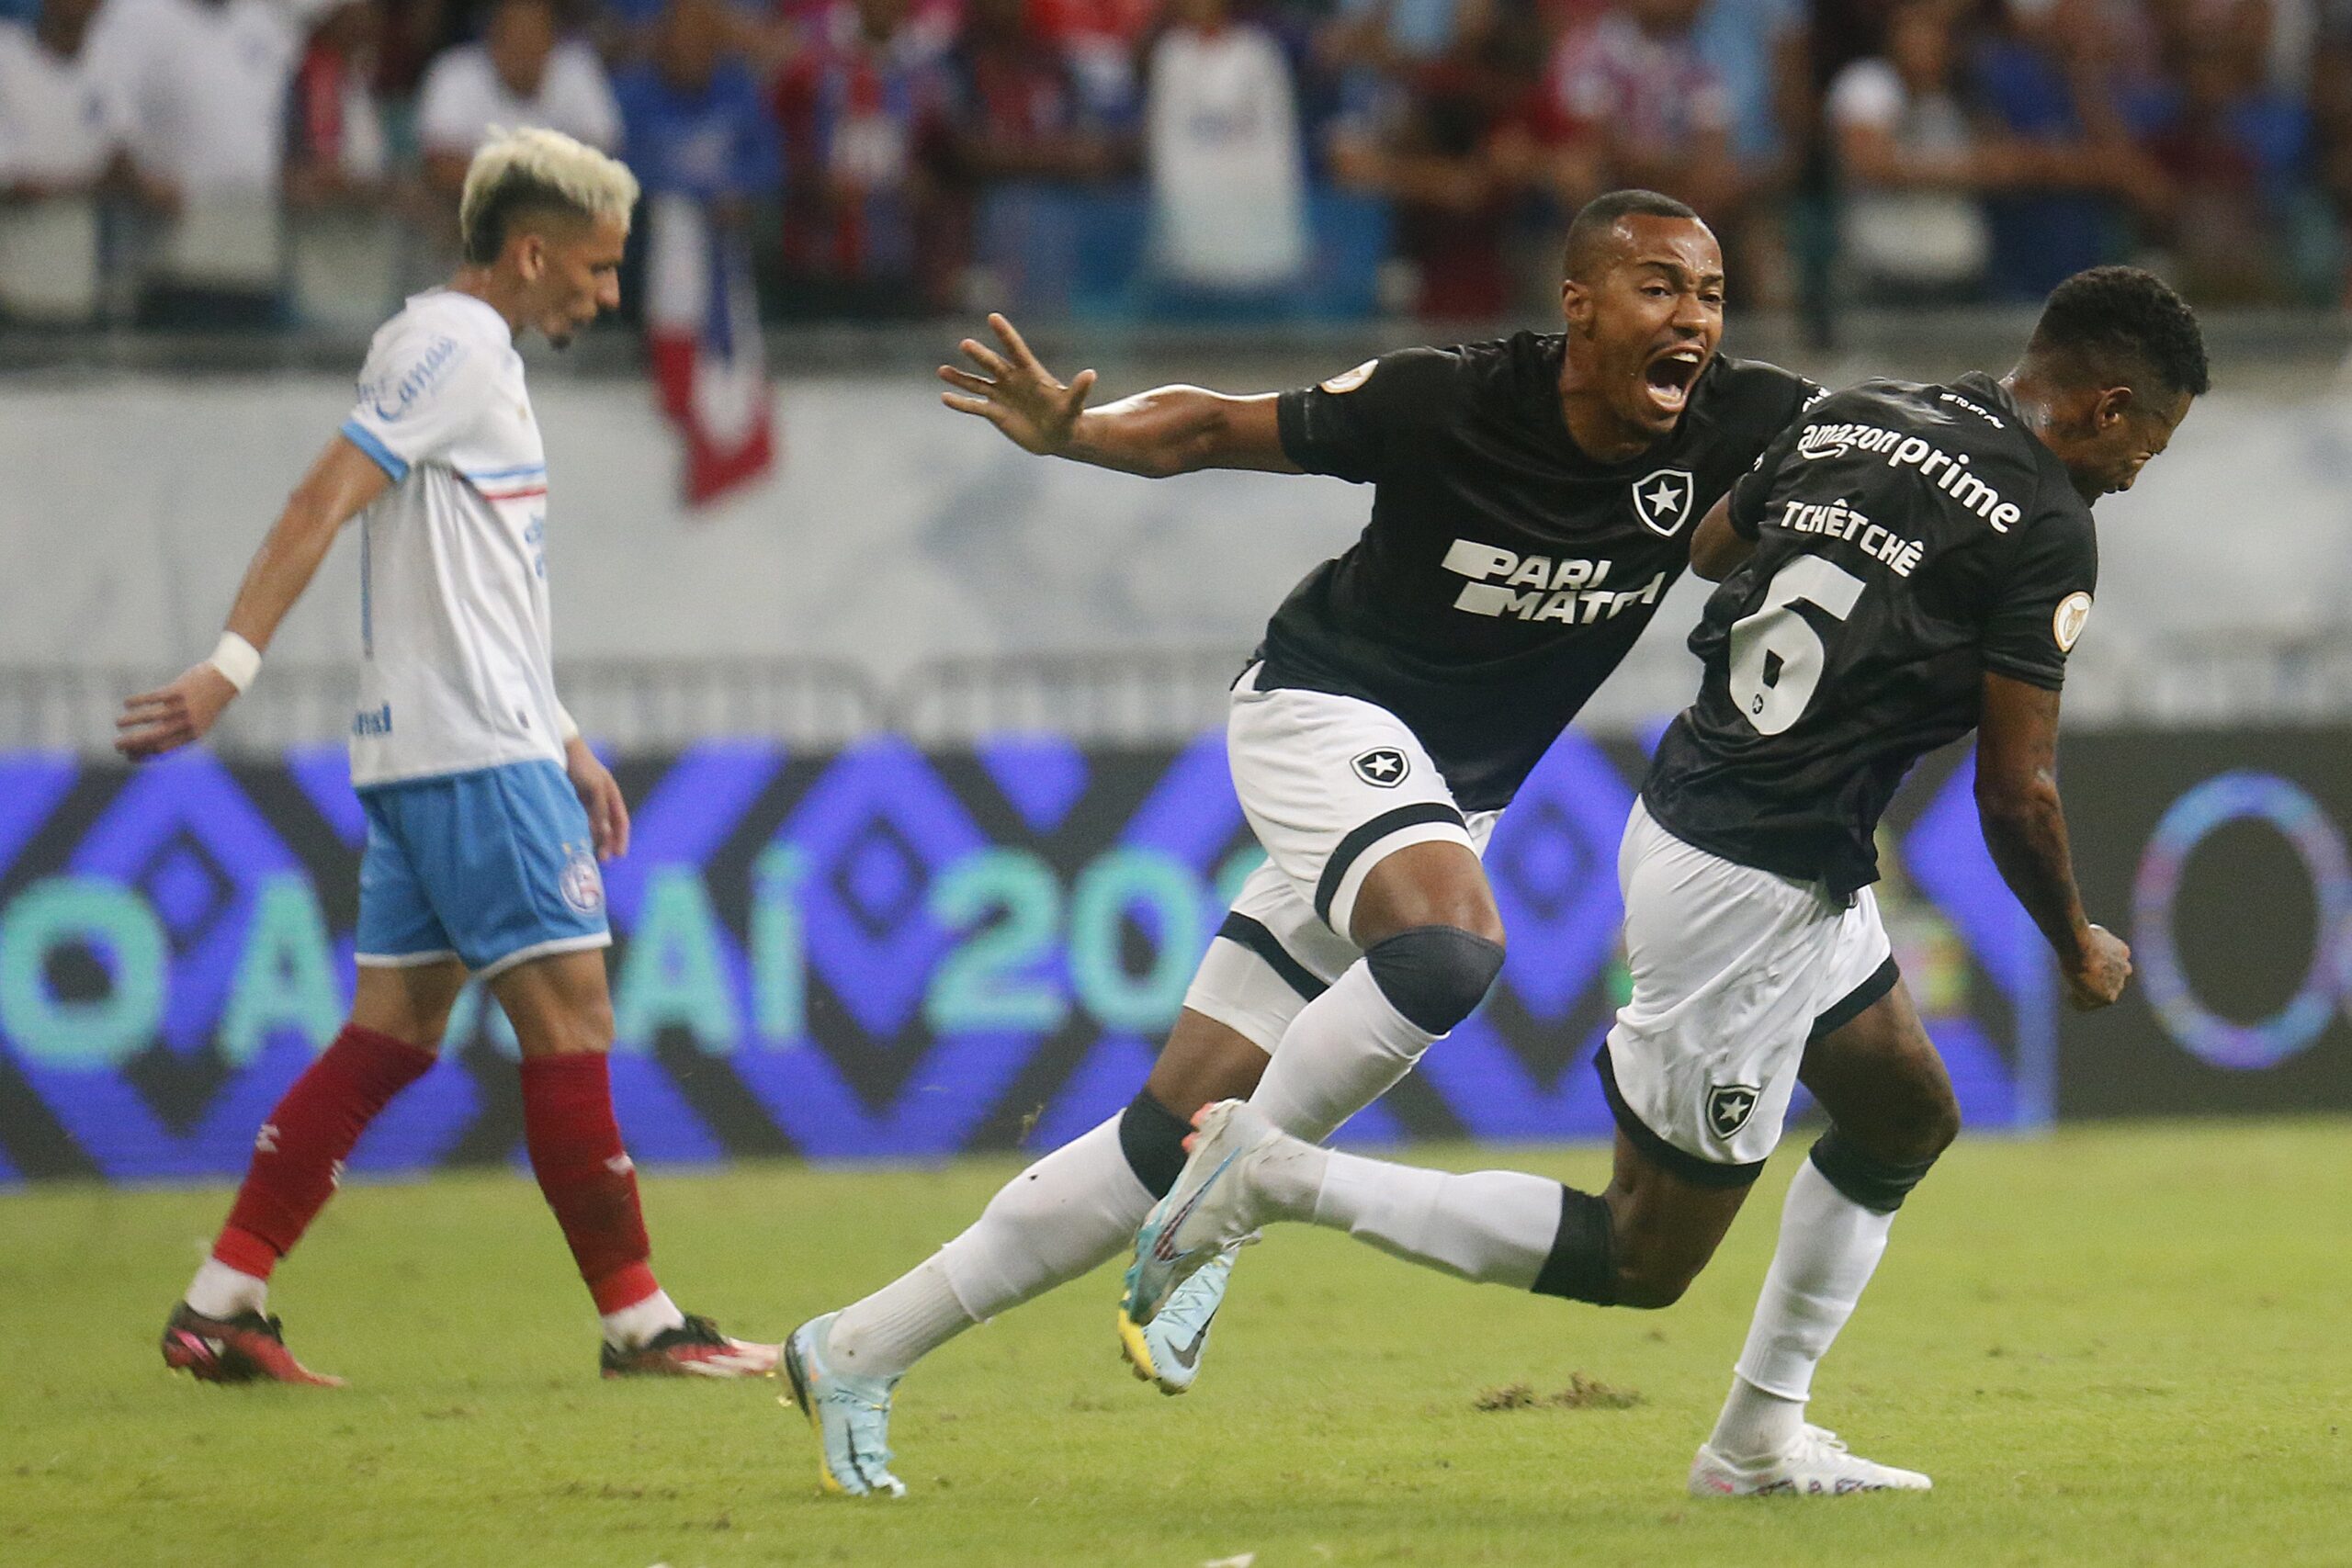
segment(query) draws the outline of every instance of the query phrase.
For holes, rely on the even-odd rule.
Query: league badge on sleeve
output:
[[[1319,383],[1320,389],[1330,394],[1342,394],[1354,390],[1369,380],[1378,367],[1377,359],[1366,361],[1352,368],[1332,377]]]
[[[1632,493],[1635,514],[1645,527],[1663,537],[1674,537],[1689,521],[1695,495],[1695,477],[1689,469],[1659,468],[1634,483]]]
[[[2089,593],[2078,591],[2069,595],[2058,604],[2054,613],[2052,627],[2054,640],[2062,653],[2070,653],[2079,637],[2092,607],[2093,600]]]

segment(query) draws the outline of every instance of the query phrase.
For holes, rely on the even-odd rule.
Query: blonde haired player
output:
[[[454,1001],[469,975],[481,976],[515,1028],[526,1145],[534,1169],[603,1319],[603,1373],[757,1376],[773,1371],[777,1348],[738,1341],[676,1308],[652,1275],[636,1180],[614,1119],[606,1065],[614,1025],[602,950],[610,943],[598,863],[627,852],[629,816],[615,781],[582,741],[553,689],[545,552],[548,471],[514,340],[529,329],[559,346],[619,300],[617,275],[639,185],[625,166],[559,132],[495,132],[471,161],[459,202],[463,264],[447,287],[415,296],[375,335],[351,412],[302,479],[247,570],[216,651],[164,687],[129,699],[119,725],[119,750],[142,760],[199,739],[260,670],[264,649],[347,521],[361,519],[360,692],[351,728],[351,773],[368,821],[360,880],[356,992],[348,1023],[271,1111],[229,1218],[163,1335],[165,1362],[206,1381],[334,1383],[294,1360],[265,1303],[268,1278],[334,1191],[342,1164],[371,1119],[432,1066]]]

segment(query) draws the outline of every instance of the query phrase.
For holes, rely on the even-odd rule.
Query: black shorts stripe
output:
[[[1324,993],[1329,987],[1283,948],[1279,940],[1264,924],[1238,911],[1229,912],[1216,934],[1242,947],[1261,959],[1283,980],[1305,1000],[1312,1001]]]
[[[1448,822],[1467,831],[1462,814],[1455,807],[1441,802],[1426,801],[1406,805],[1378,815],[1348,833],[1332,853],[1318,879],[1313,904],[1319,918],[1329,923],[1331,904],[1340,885],[1355,861],[1377,841],[1402,829],[1427,823]]]
[[[1605,1042],[1596,1055],[1595,1065],[1607,1100],[1620,1131],[1653,1163],[1694,1185],[1718,1189],[1749,1186],[1760,1176],[1765,1161],[1728,1165],[1707,1160],[1670,1145],[1639,1119],[1625,1102],[1614,1077],[1608,1046]]]
[[[1866,980],[1816,1018],[1808,1035],[1808,1042],[1817,1040],[1847,1025],[1892,991],[1900,977],[1899,967],[1891,954]]]

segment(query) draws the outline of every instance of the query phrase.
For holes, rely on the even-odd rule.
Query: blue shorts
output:
[[[563,771],[551,761],[536,761],[359,789],[368,829],[360,872],[356,958],[361,965],[406,967],[456,957],[485,978],[534,957],[610,945],[604,891],[587,816]]]

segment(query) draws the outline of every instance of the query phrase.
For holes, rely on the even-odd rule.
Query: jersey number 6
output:
[[[1794,607],[1797,601],[1807,601],[1841,621],[1849,616],[1866,586],[1863,581],[1822,557],[1804,556],[1787,564],[1771,581],[1760,608],[1730,627],[1728,683],[1731,697],[1755,729],[1765,735],[1779,735],[1794,725],[1805,711],[1824,671],[1826,649],[1814,626]]]

